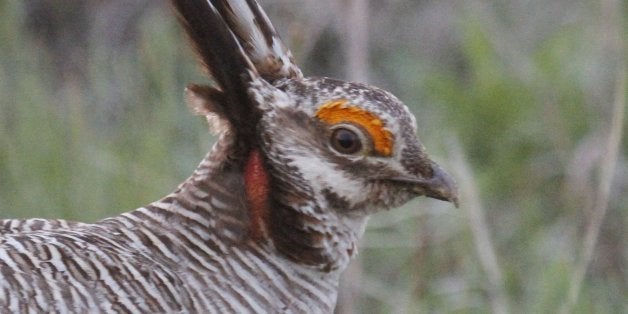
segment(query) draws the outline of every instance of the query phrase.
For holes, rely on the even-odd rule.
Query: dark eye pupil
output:
[[[339,132],[337,139],[339,146],[345,149],[349,149],[355,145],[356,145],[355,140],[355,139],[350,133],[346,132]]]
[[[361,143],[359,137],[353,131],[343,128],[339,128],[334,131],[332,135],[332,145],[334,149],[341,153],[348,154],[352,154],[358,152],[361,148]]]

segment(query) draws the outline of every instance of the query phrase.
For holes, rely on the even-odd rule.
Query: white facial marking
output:
[[[292,155],[292,160],[291,164],[297,167],[300,171],[304,179],[311,184],[317,195],[320,195],[320,191],[327,188],[354,204],[365,200],[366,196],[364,192],[365,188],[364,183],[353,178],[347,177],[344,172],[340,171],[331,163],[314,156]]]

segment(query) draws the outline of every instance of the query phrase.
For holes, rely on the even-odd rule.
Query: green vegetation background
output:
[[[421,137],[429,152],[458,178],[463,196],[460,210],[444,203],[420,198],[400,209],[376,215],[370,223],[359,258],[344,282],[338,312],[373,313],[455,312],[476,313],[504,310],[516,313],[553,313],[564,307],[585,249],[586,234],[599,212],[595,204],[609,204],[591,260],[573,307],[573,313],[628,313],[628,231],[628,167],[625,141],[620,145],[609,197],[602,199],[598,190],[605,179],[600,173],[605,164],[614,103],[625,101],[625,71],[627,3],[620,1],[422,1],[400,0],[387,2],[371,1],[367,19],[368,81],[396,93],[416,114]],[[181,32],[163,1],[32,1],[0,0],[0,218],[38,217],[93,221],[139,207],[168,193],[187,177],[212,144],[205,120],[190,113],[183,100],[183,89],[188,82],[209,83],[198,69]],[[349,13],[331,2],[267,0],[264,5],[308,74],[348,78],[347,32],[341,27]]]

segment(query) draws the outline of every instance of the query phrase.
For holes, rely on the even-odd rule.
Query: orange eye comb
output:
[[[393,142],[393,136],[391,132],[384,127],[384,123],[378,116],[359,107],[350,105],[347,100],[342,99],[330,101],[324,104],[318,109],[316,115],[320,120],[332,125],[340,123],[352,123],[358,125],[367,131],[373,141],[375,152],[383,156],[390,156],[392,152]]]

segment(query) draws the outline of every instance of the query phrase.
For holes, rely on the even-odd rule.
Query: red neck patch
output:
[[[244,170],[244,180],[247,203],[249,211],[251,237],[256,240],[261,240],[268,237],[266,225],[269,210],[268,206],[270,189],[269,177],[263,163],[263,159],[258,149],[253,149],[248,156]]]

